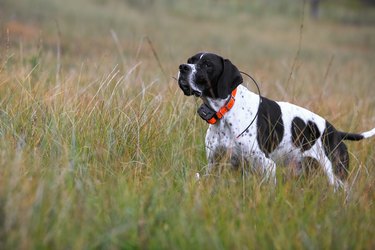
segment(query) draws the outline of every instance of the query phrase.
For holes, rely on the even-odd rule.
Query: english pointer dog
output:
[[[358,141],[375,135],[375,129],[359,134],[342,132],[337,130],[326,120],[313,112],[287,102],[277,102],[256,94],[250,91],[242,85],[243,79],[238,69],[231,61],[213,53],[198,53],[187,60],[188,63],[179,65],[178,83],[184,94],[188,96],[194,95],[201,98],[203,102],[202,106],[198,109],[198,114],[210,124],[206,134],[205,145],[208,162],[207,173],[213,168],[217,159],[224,154],[229,154],[231,166],[238,167],[241,163],[246,163],[264,174],[266,178],[276,183],[276,162],[282,162],[287,165],[293,163],[301,169],[303,158],[312,158],[316,160],[327,175],[329,183],[336,189],[342,186],[348,174],[349,166],[349,155],[344,140]],[[252,120],[254,121],[250,127],[247,127]]]

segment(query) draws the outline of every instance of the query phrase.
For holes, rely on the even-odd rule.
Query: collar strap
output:
[[[204,119],[207,123],[212,124],[214,124],[219,120],[234,106],[236,93],[237,92],[237,88],[235,88],[232,92],[230,98],[223,107],[220,108],[218,112],[213,111],[211,108],[204,104],[205,105],[202,105],[198,111],[198,112],[202,119]]]

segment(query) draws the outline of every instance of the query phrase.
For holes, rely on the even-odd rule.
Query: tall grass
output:
[[[275,188],[269,186],[258,176],[242,174],[225,169],[197,182],[194,173],[204,172],[206,165],[204,146],[206,124],[195,114],[200,100],[184,97],[172,76],[176,75],[177,66],[198,50],[215,51],[229,58],[243,70],[253,74],[261,83],[262,94],[272,98],[293,101],[322,115],[342,130],[361,131],[374,127],[374,34],[371,27],[346,25],[332,21],[312,22],[305,16],[300,55],[296,58],[301,17],[287,17],[256,2],[267,18],[239,10],[235,0],[213,6],[211,1],[204,1],[202,9],[198,10],[186,2],[178,1],[155,2],[152,9],[146,9],[137,1],[67,1],[5,1],[0,54],[0,249],[127,249],[140,248],[163,249],[222,249],[301,248],[374,249],[375,199],[374,140],[349,144],[351,159],[349,182],[350,193],[333,192],[322,172],[318,170],[309,176],[293,177],[285,167],[277,168],[278,183]],[[48,12],[29,8],[34,4],[44,5]],[[51,13],[55,15],[60,31],[60,37]],[[165,2],[173,5],[166,9]]]

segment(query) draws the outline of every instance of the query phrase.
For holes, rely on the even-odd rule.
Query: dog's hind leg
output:
[[[320,157],[319,162],[327,176],[330,184],[333,185],[335,191],[336,191],[340,188],[344,188],[344,184],[340,179],[335,176],[333,169],[333,165],[329,158],[325,156],[326,157]]]
[[[341,141],[330,154],[329,158],[331,159],[333,165],[333,169],[336,176],[337,176],[342,180],[348,179],[347,178],[349,173],[349,156],[347,148],[345,144]]]
[[[333,186],[335,191],[339,189],[340,188],[344,188],[344,184],[343,183],[340,179],[336,177],[334,170],[334,164],[326,154],[322,146],[320,145],[316,145],[309,150],[304,152],[304,157],[311,157],[317,160],[322,168],[328,179],[329,183],[329,184]]]

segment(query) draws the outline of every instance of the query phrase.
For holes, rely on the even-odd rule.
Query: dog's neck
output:
[[[227,103],[230,98],[230,95],[229,95],[224,99],[216,98],[206,97],[202,96],[201,98],[205,104],[209,106],[209,107],[217,112],[222,107]]]
[[[227,99],[228,100],[224,99],[202,98],[204,102],[204,103],[197,111],[201,118],[205,120],[210,124],[216,124],[218,120],[221,120],[225,115],[228,112],[232,109],[235,103],[235,99],[237,91],[236,87],[227,98]]]

